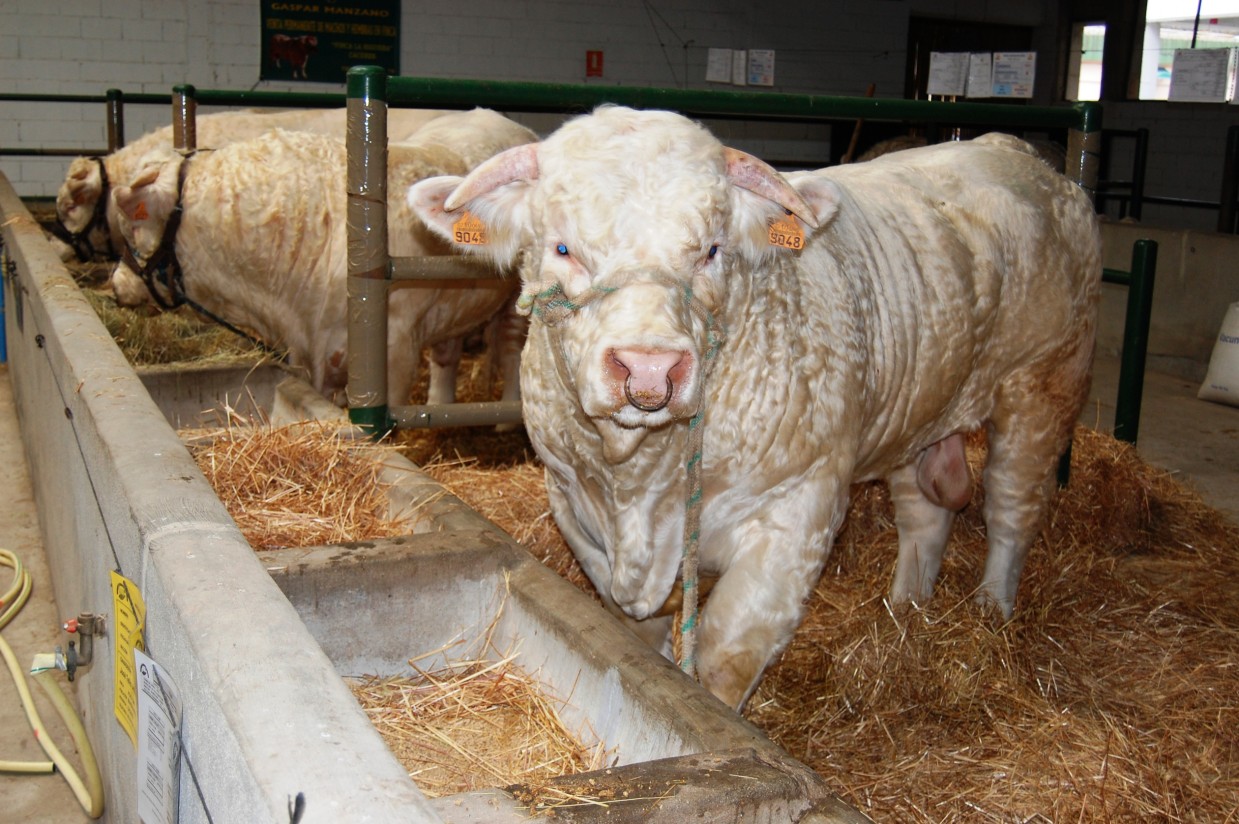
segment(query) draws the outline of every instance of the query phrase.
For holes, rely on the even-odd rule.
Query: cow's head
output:
[[[630,456],[650,429],[693,416],[699,408],[709,352],[723,329],[729,273],[761,265],[775,254],[793,254],[834,211],[834,190],[828,187],[798,191],[768,165],[752,156],[726,147],[700,126],[674,113],[608,106],[569,122],[544,141],[502,152],[465,177],[433,178],[412,186],[408,198],[417,215],[460,248],[488,256],[501,266],[512,264],[518,252],[526,252],[522,304],[559,331],[565,378],[603,437],[608,460],[621,461]]]
[[[106,220],[99,219],[99,208],[105,205],[108,194],[106,176],[102,160],[94,157],[78,157],[71,162],[65,178],[58,190],[55,206],[58,221],[66,233],[76,236],[71,244],[61,237],[54,242],[61,259],[66,261],[76,257],[87,259],[95,252],[108,249],[108,226]]]
[[[178,153],[171,152],[155,154],[150,161],[145,163],[128,185],[117,186],[112,193],[117,212],[117,223],[123,240],[138,263],[146,261],[156,252],[162,242],[170,215],[179,205],[179,185],[178,176],[183,159]],[[123,258],[116,266],[109,282],[119,304],[127,306],[138,306],[152,301],[152,297],[144,281]]]

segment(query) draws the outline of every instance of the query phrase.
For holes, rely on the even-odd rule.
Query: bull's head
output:
[[[117,300],[122,306],[138,306],[152,302],[154,297],[134,266],[150,259],[161,245],[170,216],[179,206],[179,171],[184,160],[177,152],[154,153],[127,185],[116,186],[112,194],[117,213],[117,224],[122,238],[129,251],[116,265],[109,282]]]
[[[89,260],[94,253],[109,250],[109,228],[103,212],[109,194],[105,168],[101,158],[78,157],[71,162],[65,179],[58,190],[56,201],[56,214],[59,227],[53,242],[61,259],[67,261],[75,257],[84,261]]]
[[[525,252],[523,307],[558,329],[559,371],[602,436],[608,461],[626,461],[650,430],[693,416],[700,407],[708,355],[723,333],[729,272],[801,248],[809,234],[834,213],[830,191],[806,197],[763,161],[723,145],[700,126],[674,113],[605,106],[562,127],[545,141],[502,152],[465,177],[432,178],[412,186],[408,200],[421,219],[460,248],[488,256],[501,266],[511,265],[520,250]]]

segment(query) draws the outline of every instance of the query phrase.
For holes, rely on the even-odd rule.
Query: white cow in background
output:
[[[408,194],[418,215],[448,238],[464,212],[484,224],[488,245],[468,247],[506,266],[526,252],[522,304],[534,313],[521,368],[525,425],[547,469],[547,485],[556,521],[602,597],[638,631],[668,653],[672,619],[657,616],[676,584],[684,538],[691,419],[703,413],[700,573],[720,576],[699,618],[698,665],[702,683],[727,704],[740,708],[794,633],[847,509],[850,484],[883,477],[890,485],[900,537],[893,601],[930,598],[954,514],[970,498],[962,435],[985,425],[990,439],[984,482],[989,555],[977,598],[1010,616],[1025,556],[1040,527],[1058,461],[1088,390],[1101,271],[1099,233],[1090,199],[1015,138],[998,135],[899,153],[879,160],[783,177],[756,158],[723,146],[701,127],[676,114],[605,107],[565,125],[541,143],[506,151],[468,175],[421,181]]]
[[[128,183],[151,151],[170,149],[173,144],[173,131],[170,125],[145,134],[116,151],[100,157],[79,157],[72,160],[57,195],[56,211],[59,228],[50,240],[62,260],[89,260],[97,254],[116,259],[120,255],[121,241],[115,208],[110,195],[111,187]],[[334,135],[343,139],[346,129],[346,109],[303,109],[284,111],[250,110],[198,114],[195,120],[196,143],[199,148],[217,148],[232,142],[258,136],[274,128]],[[388,125],[389,140],[403,140],[434,119],[449,112],[442,110],[390,109]]]
[[[347,374],[346,150],[342,140],[324,135],[278,130],[184,158],[170,149],[147,165],[130,184],[114,190],[121,228],[139,263],[152,260],[165,236],[170,216],[180,207],[179,227],[171,242],[185,295],[210,312],[288,352],[291,366],[304,367],[313,386],[337,404],[344,405]],[[422,285],[393,288],[388,301],[388,404],[408,404],[422,349],[465,334],[510,306],[519,286],[515,278],[505,281],[463,281],[458,285]],[[402,195],[413,182],[430,176],[470,169],[451,144],[463,147],[472,142],[505,149],[537,138],[530,130],[486,110],[447,115],[455,124],[454,138],[445,128],[432,131],[424,143],[406,141],[388,147],[389,249],[394,256],[451,254],[451,249],[416,220]],[[116,268],[110,283],[120,304],[137,305],[150,299],[148,284],[123,260]],[[505,399],[519,398],[519,342],[509,342],[512,379],[505,384]],[[432,402],[450,401],[455,381],[432,397]]]

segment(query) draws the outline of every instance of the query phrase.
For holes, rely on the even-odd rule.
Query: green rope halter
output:
[[[696,679],[696,631],[698,626],[699,578],[698,570],[701,506],[703,496],[701,474],[703,454],[705,400],[697,412],[689,421],[689,455],[686,465],[688,492],[686,504],[681,577],[682,581],[681,668],[690,678]],[[552,328],[590,303],[615,291],[620,287],[593,286],[577,300],[569,299],[557,283],[536,292],[522,292],[516,306]],[[703,382],[710,373],[725,337],[720,326],[710,312],[695,299],[691,287],[677,281],[659,278],[664,282],[680,289],[683,301],[707,326],[707,347],[703,355]]]

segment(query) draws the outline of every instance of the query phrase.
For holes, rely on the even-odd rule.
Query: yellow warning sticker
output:
[[[805,242],[805,237],[803,229],[793,215],[788,215],[771,222],[768,233],[768,241],[771,245],[796,250],[803,249]]]
[[[134,583],[113,570],[111,574],[111,584],[113,596],[114,634],[114,712],[118,721],[136,747],[137,743],[138,713],[137,678],[134,650],[144,650],[142,635],[145,619],[145,605],[138,588]]]
[[[452,230],[453,240],[459,245],[487,245],[487,234],[485,225],[481,220],[471,213],[466,211],[453,225]]]

